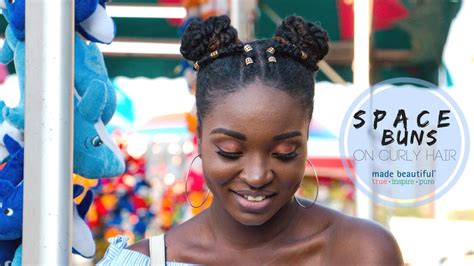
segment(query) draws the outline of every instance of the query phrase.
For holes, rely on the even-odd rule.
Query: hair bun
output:
[[[231,26],[231,22],[229,16],[213,16],[204,21],[200,20],[193,20],[186,29],[182,37],[180,52],[187,60],[198,61],[211,52],[234,43],[238,42],[238,35],[236,29]]]
[[[317,61],[321,60],[328,52],[329,48],[328,44],[329,38],[327,32],[321,27],[305,20],[301,17],[297,16],[290,16],[285,18],[277,29],[274,38],[276,40],[283,43],[289,43],[294,45],[307,54],[309,58],[312,58]]]

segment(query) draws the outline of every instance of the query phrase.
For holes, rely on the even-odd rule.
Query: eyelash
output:
[[[272,157],[282,161],[289,161],[297,157],[299,154],[295,152],[293,152],[286,154],[282,154],[276,153],[272,154]],[[242,155],[242,153],[237,153],[239,152],[233,153],[226,152],[221,150],[220,150],[216,152],[216,153],[223,157],[227,159],[235,160],[239,159]]]

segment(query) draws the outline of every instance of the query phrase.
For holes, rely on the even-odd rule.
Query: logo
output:
[[[469,153],[469,134],[467,124],[461,111],[452,98],[442,89],[428,82],[412,78],[396,78],[379,83],[371,87],[358,97],[347,112],[340,133],[340,153],[343,158],[349,158],[350,162],[343,160],[344,168],[359,189],[377,203],[393,206],[422,206],[440,197],[452,188],[461,175],[465,167]]]

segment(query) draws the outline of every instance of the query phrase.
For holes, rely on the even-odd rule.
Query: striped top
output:
[[[150,257],[138,252],[127,249],[126,250],[128,238],[127,236],[118,236],[107,239],[110,244],[104,256],[97,264],[98,266],[129,265],[137,265],[150,266]],[[166,261],[166,266],[190,266],[194,264],[192,264],[170,261]]]

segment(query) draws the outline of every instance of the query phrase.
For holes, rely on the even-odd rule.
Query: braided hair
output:
[[[245,44],[239,40],[236,29],[232,27],[228,16],[216,16],[203,21],[198,19],[190,23],[182,37],[180,50],[183,57],[194,62],[194,68],[198,70],[197,77],[196,103],[199,125],[202,125],[202,120],[217,101],[256,81],[273,88],[281,90],[298,99],[301,105],[305,110],[308,120],[311,120],[313,110],[314,86],[314,72],[318,70],[317,64],[328,52],[328,34],[324,29],[297,16],[292,16],[285,18],[277,29],[272,39],[256,40]]]

